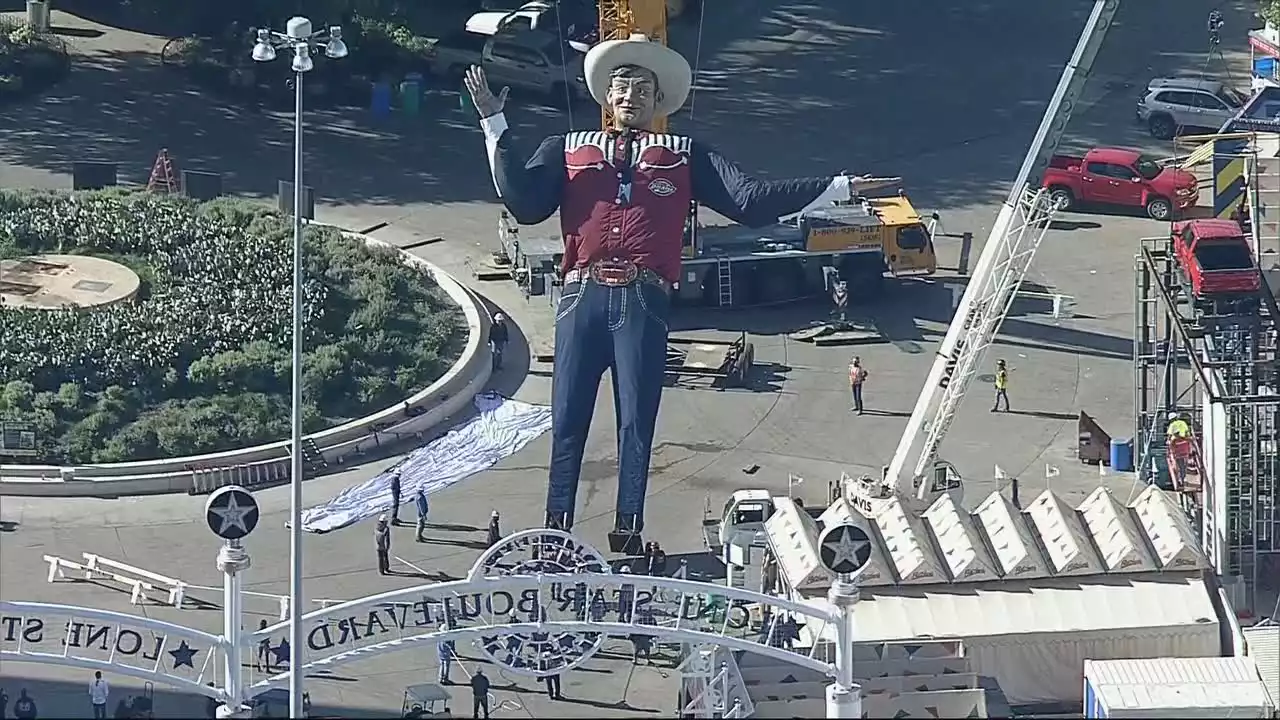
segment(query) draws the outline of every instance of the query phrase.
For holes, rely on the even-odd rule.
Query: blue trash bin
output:
[[[374,82],[371,91],[371,112],[376,117],[383,118],[389,116],[391,111],[392,99],[392,87],[390,83],[385,81]]]
[[[1133,444],[1131,439],[1125,438],[1113,438],[1110,447],[1110,464],[1113,471],[1122,472],[1128,472],[1133,470]]]

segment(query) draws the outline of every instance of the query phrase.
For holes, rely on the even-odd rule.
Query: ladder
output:
[[[166,149],[162,149],[158,154],[152,168],[147,187],[148,191],[154,192],[160,190],[168,194],[173,194],[180,191],[180,186],[176,177],[172,162]]]
[[[719,307],[723,308],[732,306],[733,302],[732,287],[732,264],[730,260],[722,257],[718,259],[717,264],[719,288],[719,294],[718,301]]]

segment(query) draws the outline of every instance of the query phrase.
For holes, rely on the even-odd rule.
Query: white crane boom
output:
[[[914,482],[919,500],[933,489],[925,479],[937,461],[938,451],[970,382],[981,366],[985,351],[994,339],[1046,231],[1053,212],[1041,187],[1044,173],[1061,140],[1102,43],[1120,5],[1120,0],[1097,0],[1069,62],[1065,68],[1009,194],[997,216],[891,462],[884,481],[904,496]],[[922,435],[923,442],[910,475],[903,474]]]

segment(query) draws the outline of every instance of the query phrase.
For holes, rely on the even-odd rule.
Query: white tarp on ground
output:
[[[510,400],[494,393],[476,396],[474,401],[478,414],[442,437],[412,452],[402,463],[362,483],[348,488],[323,505],[306,509],[302,516],[304,530],[317,533],[335,530],[386,511],[391,503],[390,483],[392,470],[401,470],[402,503],[411,503],[420,485],[429,494],[448,487],[495,464],[500,460],[514,454],[551,428],[551,411],[549,407]]]

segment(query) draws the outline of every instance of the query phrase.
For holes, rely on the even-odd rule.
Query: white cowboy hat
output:
[[[644,34],[632,34],[629,39],[606,41],[593,46],[587,54],[584,63],[584,73],[587,86],[594,100],[602,106],[606,104],[611,72],[622,66],[633,65],[647,69],[655,74],[662,97],[655,107],[655,115],[668,116],[676,112],[684,103],[688,96],[692,83],[692,72],[687,60],[677,52],[659,43],[650,41]]]

